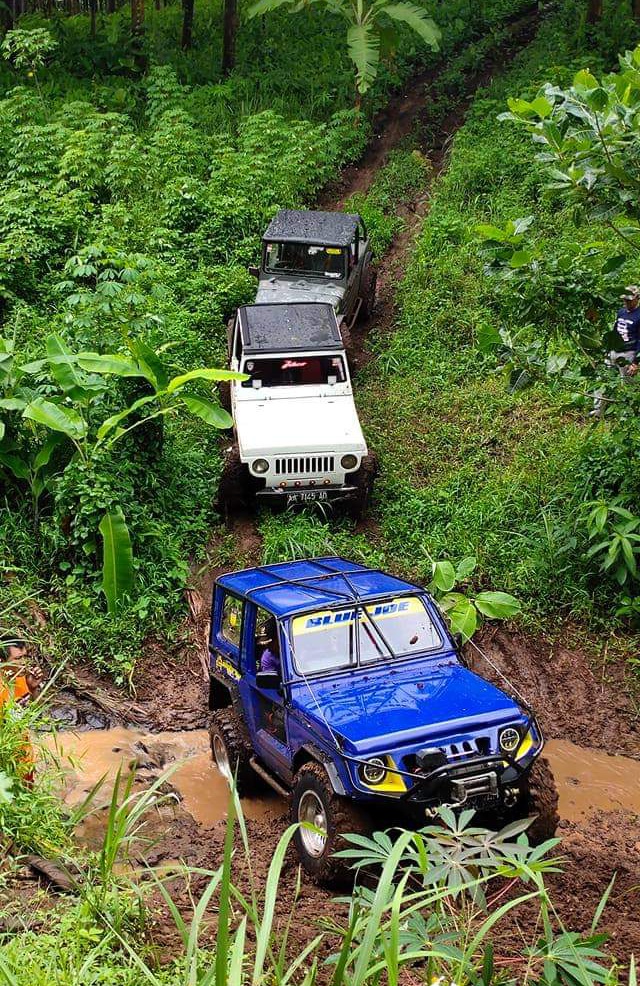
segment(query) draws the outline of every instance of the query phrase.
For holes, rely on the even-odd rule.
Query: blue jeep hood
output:
[[[304,683],[295,685],[292,693],[293,705],[322,726],[325,719],[333,730],[345,738],[356,753],[367,753],[423,741],[427,743],[465,732],[470,732],[522,718],[522,711],[505,693],[464,667],[452,658],[415,662],[368,671],[362,670],[308,681],[317,703]]]

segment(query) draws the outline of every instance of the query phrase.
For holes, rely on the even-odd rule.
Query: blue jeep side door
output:
[[[289,709],[284,690],[264,689],[258,686],[257,675],[260,669],[260,660],[265,648],[256,640],[266,624],[271,637],[270,649],[279,657],[281,652],[278,625],[274,615],[248,602],[245,607],[245,618],[243,624],[241,693],[255,750],[259,758],[281,778],[289,781],[291,774],[291,753],[288,741],[288,721]]]

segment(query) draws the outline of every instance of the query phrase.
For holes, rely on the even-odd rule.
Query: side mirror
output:
[[[260,271],[258,266],[254,265],[249,265],[247,269],[249,274],[254,277],[258,278],[259,276]]]
[[[261,389],[262,387],[262,382],[260,378],[253,378],[251,381],[251,386],[255,389]]]
[[[266,690],[276,690],[280,687],[281,681],[281,677],[278,672],[266,671],[259,671],[256,675],[256,684],[258,688]]]

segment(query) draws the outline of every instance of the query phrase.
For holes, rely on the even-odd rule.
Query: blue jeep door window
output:
[[[365,606],[367,616],[361,618],[359,630],[360,658],[362,663],[383,659],[389,656],[389,649],[393,656],[405,656],[439,648],[442,644],[442,639],[438,630],[432,621],[421,599],[417,597],[400,597],[382,602]]]
[[[239,650],[240,646],[242,623],[243,607],[243,602],[235,596],[227,593],[224,598],[223,605],[221,625],[221,632],[224,639],[234,647]]]

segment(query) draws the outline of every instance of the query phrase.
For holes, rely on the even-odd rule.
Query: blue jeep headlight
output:
[[[499,744],[502,751],[510,754],[516,751],[521,741],[521,735],[518,729],[514,727],[507,727],[502,729],[499,735]]]
[[[374,757],[360,767],[360,772],[363,779],[366,783],[374,785],[382,783],[386,776],[387,772],[387,766],[384,760],[378,757]]]

